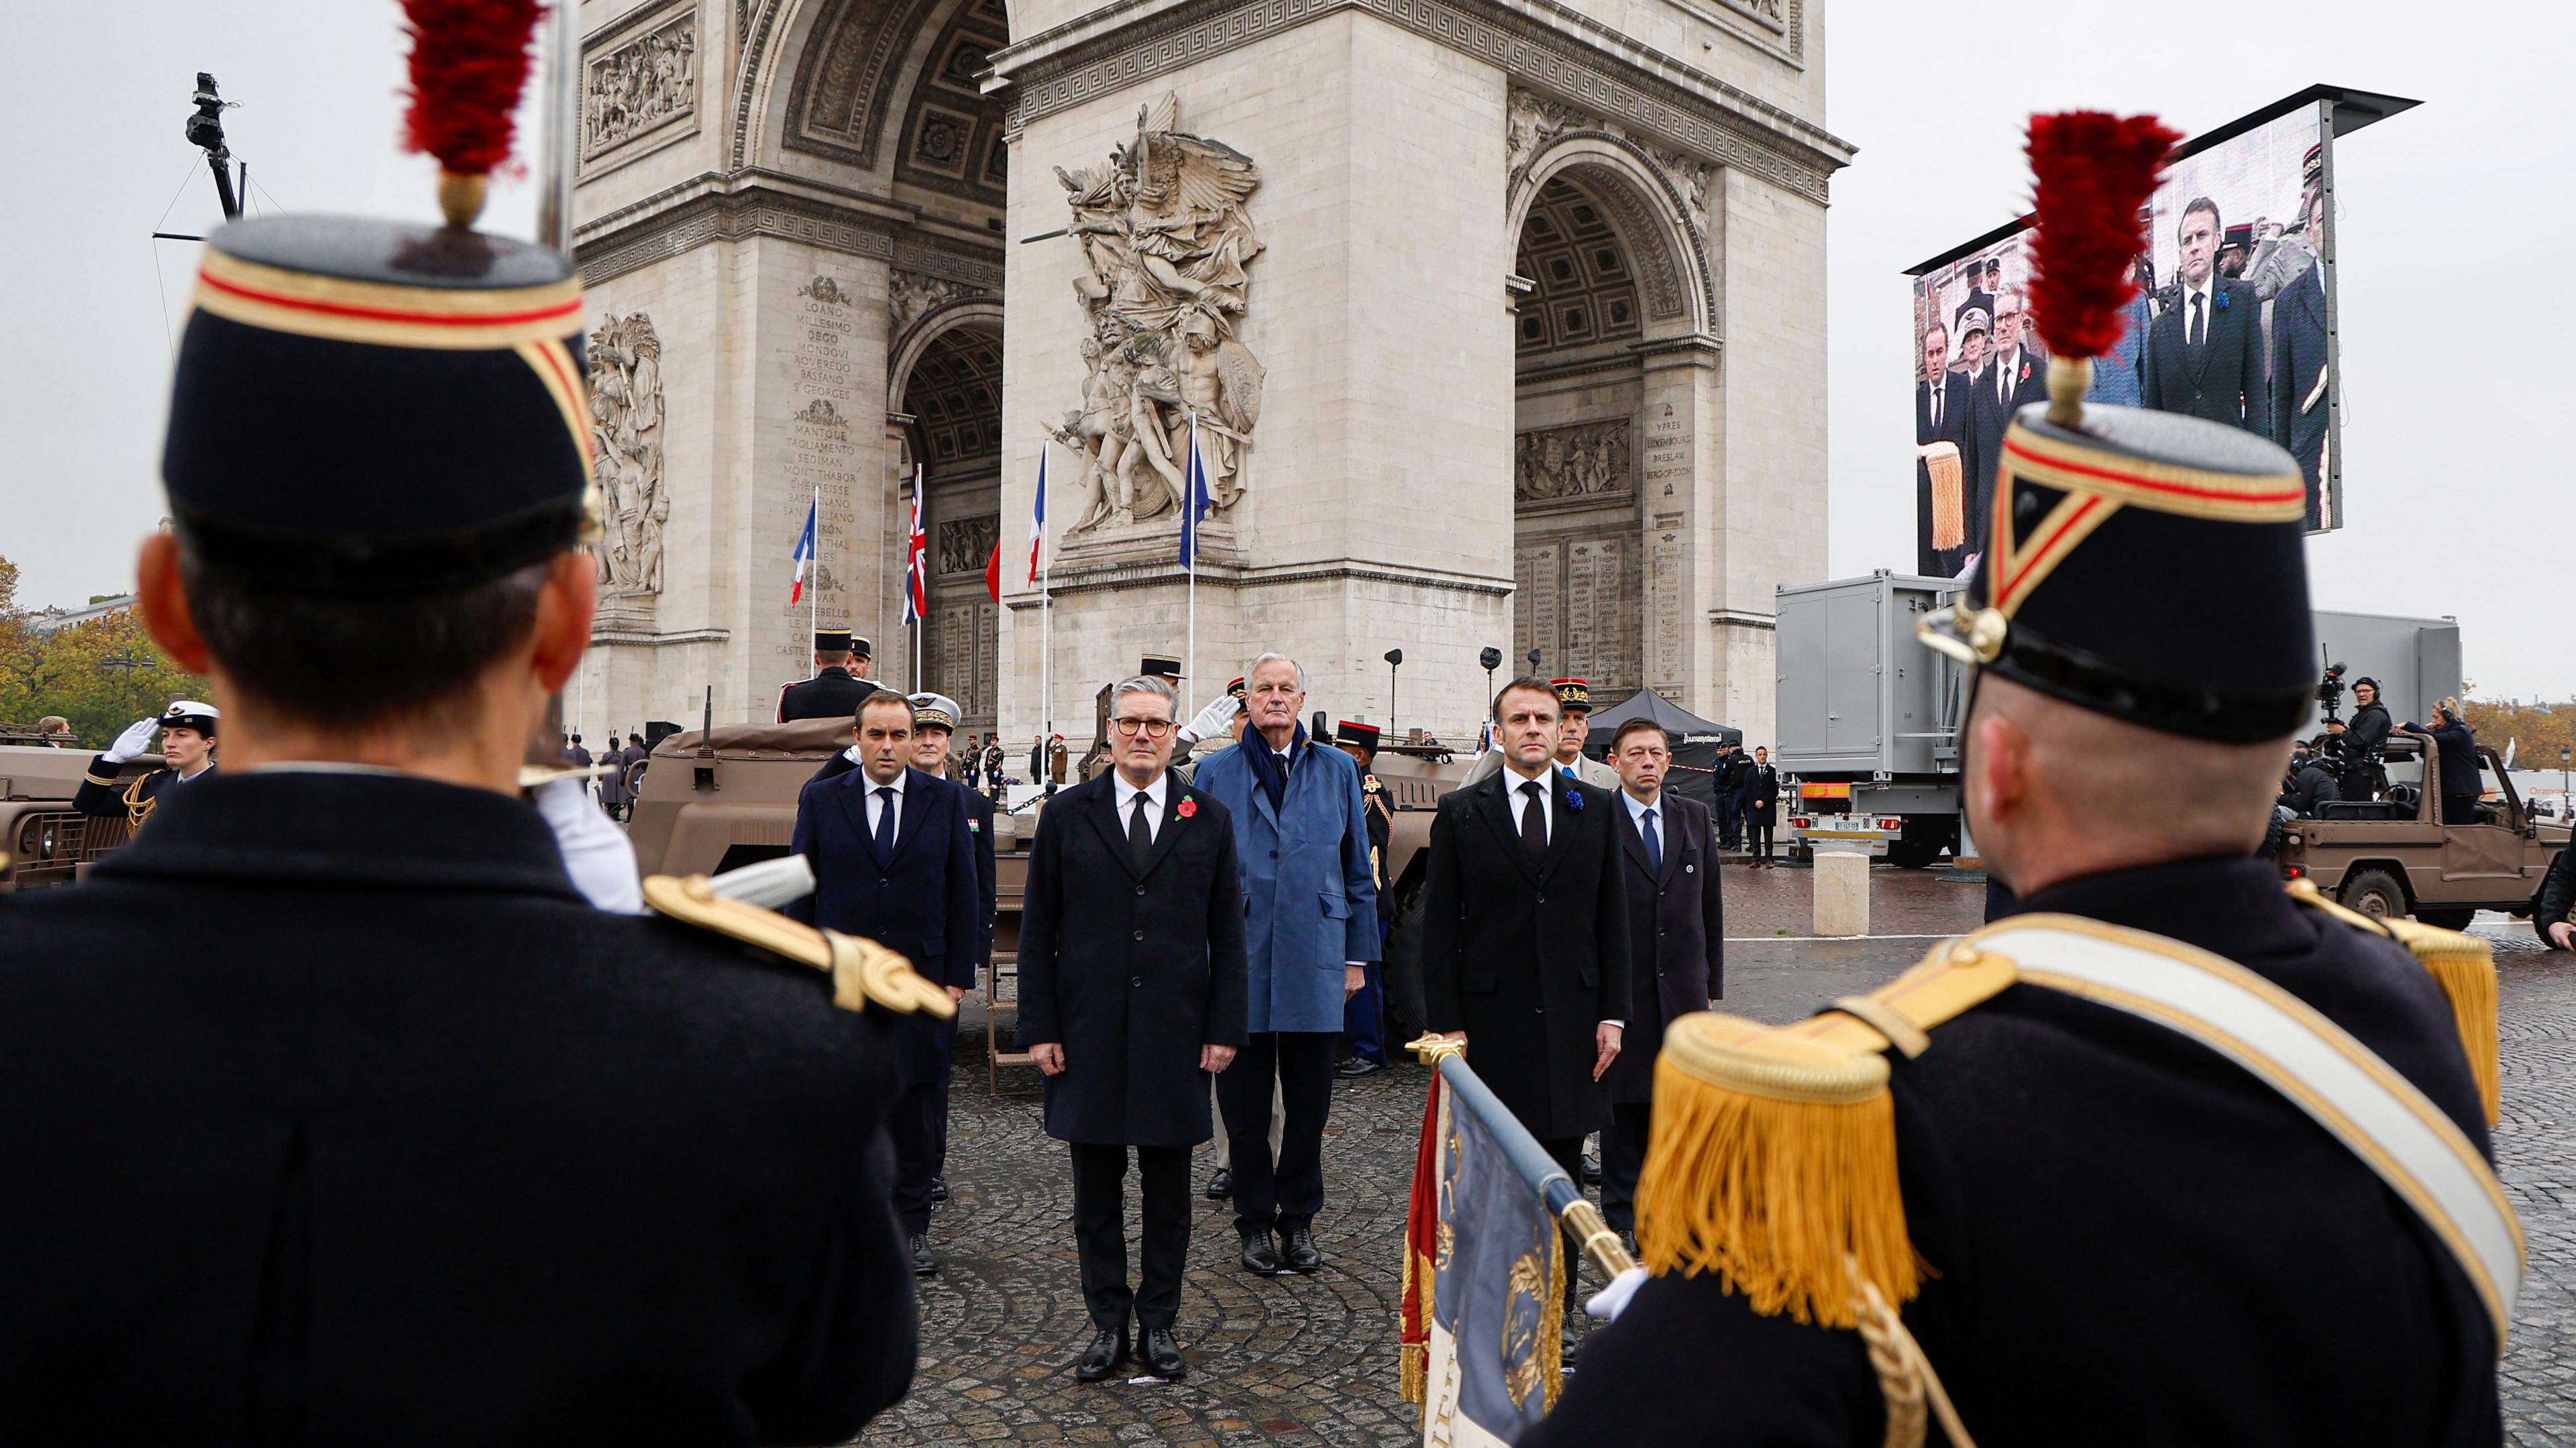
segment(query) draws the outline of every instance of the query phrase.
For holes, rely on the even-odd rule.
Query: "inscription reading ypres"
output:
[[[589,62],[583,102],[583,159],[589,159],[693,114],[696,106],[697,13],[692,8],[633,41]]]

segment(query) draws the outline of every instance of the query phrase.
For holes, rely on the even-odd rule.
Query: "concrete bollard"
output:
[[[1818,851],[1813,862],[1813,931],[1818,936],[1866,936],[1869,931],[1869,856],[1856,851]]]

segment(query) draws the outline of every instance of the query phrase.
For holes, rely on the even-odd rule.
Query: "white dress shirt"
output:
[[[2193,339],[2194,297],[2200,297],[2201,329],[2200,340],[2205,346],[2210,331],[2214,329],[2216,304],[2214,289],[2218,276],[2214,266],[2208,276],[2196,287],[2186,283],[2179,304],[2184,342],[2189,345]]]
[[[1660,789],[1653,804],[1642,803],[1626,790],[1622,788],[1620,795],[1643,840],[1651,830],[1658,838],[1658,848],[1669,845],[1669,834],[1665,827],[1669,820],[1663,808]],[[1650,827],[1644,817],[1651,810],[1656,816]]]
[[[1135,787],[1123,773],[1116,774],[1114,789],[1119,825],[1123,832],[1134,812],[1134,802],[1140,795],[1147,799],[1146,826],[1149,839],[1158,837],[1169,776],[1167,769],[1141,790]]]
[[[1516,763],[1507,760],[1503,772],[1512,807],[1515,830],[1521,829],[1526,810],[1532,805],[1529,797],[1522,792],[1522,786],[1531,779],[1521,774]],[[1541,785],[1537,799],[1537,806],[1541,811],[1541,837],[1552,840],[1553,791],[1549,776],[1558,771],[1552,760],[1535,780]]]
[[[2017,347],[2008,353],[1999,354],[1993,366],[1997,376],[1997,389],[1999,402],[2009,403],[2018,382],[2016,374],[2021,364],[2022,350]]]
[[[880,817],[884,810],[891,808],[895,811],[894,834],[900,838],[902,809],[909,772],[908,768],[898,774],[890,784],[881,785],[862,771],[862,776],[867,795],[867,821],[872,838],[880,828]],[[880,790],[892,790],[891,796],[881,794]]]

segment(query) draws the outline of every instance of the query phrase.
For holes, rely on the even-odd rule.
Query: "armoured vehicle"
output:
[[[0,893],[72,883],[86,866],[124,844],[130,835],[124,818],[86,818],[69,803],[96,756],[92,751],[21,745],[0,745]],[[150,754],[125,763],[119,771],[121,780],[137,777],[161,766],[160,756]]]

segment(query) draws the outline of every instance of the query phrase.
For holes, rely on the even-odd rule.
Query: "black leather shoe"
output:
[[[1274,1276],[1285,1270],[1270,1230],[1259,1228],[1242,1228],[1240,1261],[1245,1270],[1260,1276]]]
[[[1282,1230],[1283,1248],[1278,1257],[1288,1271],[1299,1273],[1309,1273],[1321,1269],[1323,1258],[1315,1241],[1310,1224],[1300,1223]]]
[[[913,1234],[908,1237],[908,1249],[912,1268],[917,1276],[933,1275],[939,1268],[940,1262],[930,1247],[925,1234]]]
[[[1384,1063],[1373,1061],[1363,1058],[1356,1057],[1337,1066],[1337,1075],[1346,1079],[1355,1079],[1372,1075],[1385,1069]]]
[[[1232,1181],[1230,1169],[1219,1168],[1210,1178],[1203,1193],[1206,1198],[1212,1200],[1223,1200],[1231,1197]]]
[[[950,1199],[950,1188],[943,1177],[934,1177],[931,1182],[929,1193],[930,1200],[935,1203],[944,1203]]]
[[[1603,1179],[1601,1162],[1598,1153],[1587,1151],[1580,1157],[1580,1173],[1583,1183],[1587,1185],[1599,1185]]]
[[[1150,1374],[1169,1380],[1176,1380],[1186,1376],[1187,1366],[1172,1331],[1167,1328],[1145,1330],[1140,1344],[1140,1354]]]
[[[1094,1338],[1077,1361],[1077,1378],[1084,1382],[1098,1382],[1112,1376],[1127,1359],[1129,1351],[1124,1325],[1115,1330],[1103,1329],[1097,1331]]]

